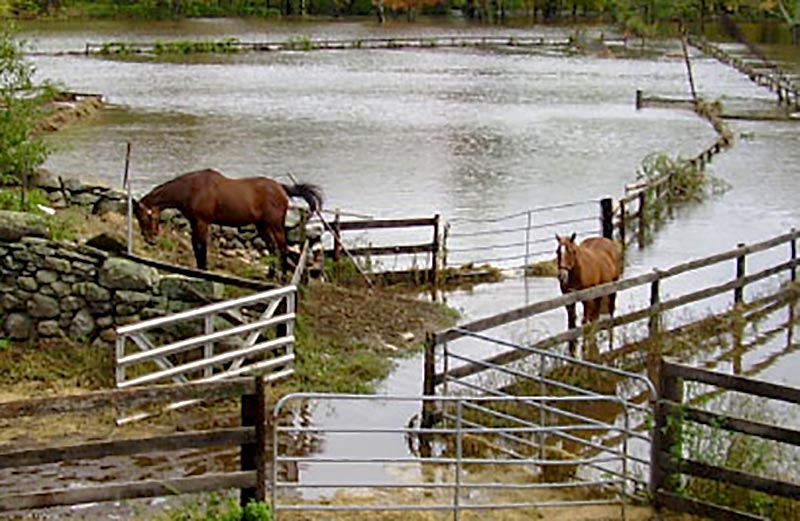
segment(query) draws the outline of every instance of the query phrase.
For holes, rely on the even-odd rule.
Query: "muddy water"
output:
[[[448,49],[264,53],[196,59],[179,63],[140,60],[127,62],[68,55],[33,57],[40,75],[60,82],[72,90],[103,93],[112,106],[101,117],[52,136],[56,151],[46,165],[59,173],[98,178],[117,186],[123,170],[125,142],[133,143],[132,172],[137,193],[184,171],[210,166],[234,176],[265,174],[288,180],[287,174],[324,186],[328,206],[380,217],[428,216],[437,213],[448,219],[499,216],[555,203],[620,195],[644,156],[657,150],[686,157],[697,153],[715,139],[712,128],[691,113],[656,109],[635,111],[633,103],[635,89],[666,96],[685,96],[687,91],[682,59],[665,57],[616,59],[565,55],[556,51]],[[703,204],[681,208],[645,250],[628,252],[626,274],[633,275],[785,232],[800,221],[795,197],[800,183],[800,128],[794,123],[736,123],[732,126],[740,137],[733,149],[715,159],[711,172],[732,184],[732,190]],[[283,25],[221,21],[141,26],[115,24],[31,29],[29,40],[40,51],[81,51],[86,41],[236,37],[242,40],[268,40],[302,36],[347,38],[391,34],[553,33],[542,29],[499,29],[419,25],[380,28],[369,24]],[[465,321],[559,294],[554,281],[513,279],[445,295],[449,304],[461,310]],[[770,94],[714,60],[698,57],[693,69],[700,94],[733,103],[770,100]],[[313,421],[327,425],[347,425],[367,418],[392,427],[405,424],[417,407],[400,410],[343,404],[316,408]],[[402,359],[379,392],[417,395],[421,389],[421,358]],[[798,386],[797,353],[778,354],[761,373],[771,380]],[[389,455],[405,455],[405,439],[381,436],[371,443]],[[345,437],[327,440],[323,450],[326,456],[351,455],[356,447]],[[329,466],[302,466],[303,479],[324,480],[345,470]],[[524,337],[530,328],[545,332],[563,318],[554,314],[552,320],[505,333],[514,338]],[[349,468],[353,481],[382,477],[383,472]],[[776,349],[764,345],[746,363],[754,364]]]

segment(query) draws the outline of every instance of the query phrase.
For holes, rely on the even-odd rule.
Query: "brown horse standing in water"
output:
[[[207,240],[210,224],[238,227],[254,223],[259,234],[273,252],[277,251],[281,258],[281,266],[285,273],[288,266],[285,221],[290,197],[301,197],[306,200],[312,213],[321,208],[322,196],[320,188],[311,184],[285,185],[267,177],[255,177],[236,179],[228,178],[211,168],[181,175],[156,187],[139,201],[134,201],[134,211],[144,239],[152,245],[159,231],[161,211],[168,208],[177,208],[189,222],[191,227],[193,249],[198,269],[207,269]]]
[[[622,250],[619,243],[607,238],[599,237],[586,238],[580,245],[575,243],[576,233],[568,237],[555,235],[558,242],[557,250],[558,276],[562,294],[583,289],[618,280],[623,270]],[[583,325],[596,320],[600,314],[603,297],[583,301]],[[567,305],[568,325],[569,330],[575,327],[575,304]],[[614,316],[616,293],[607,295],[607,304],[609,315]],[[571,341],[569,350],[574,353],[575,345]]]

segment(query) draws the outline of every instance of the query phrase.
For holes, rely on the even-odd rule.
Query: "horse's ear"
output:
[[[576,233],[572,233],[570,237],[570,242],[575,242],[577,234]]]

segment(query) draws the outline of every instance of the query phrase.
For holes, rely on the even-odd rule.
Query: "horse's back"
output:
[[[605,276],[606,281],[617,280],[622,273],[623,269],[622,246],[616,241],[603,237],[593,237],[585,239],[581,244],[581,247],[591,251],[600,264],[605,265]]]

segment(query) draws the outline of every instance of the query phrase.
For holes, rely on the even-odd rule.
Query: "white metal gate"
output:
[[[296,315],[296,285],[258,293],[232,300],[210,304],[202,307],[117,328],[116,353],[116,386],[120,388],[156,383],[170,380],[176,383],[213,381],[258,371],[266,374],[267,381],[272,382],[290,376],[294,371],[294,323]],[[173,408],[185,404],[173,404]]]

